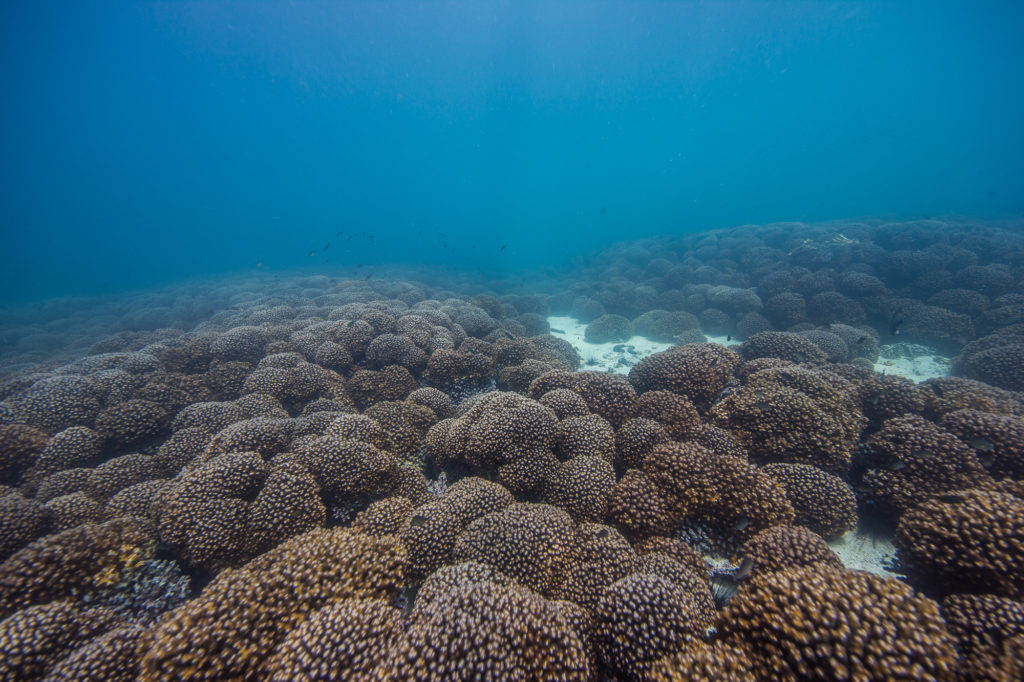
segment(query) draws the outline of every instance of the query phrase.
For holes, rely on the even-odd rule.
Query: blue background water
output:
[[[486,273],[561,263],[610,241],[750,222],[868,216],[909,217],[955,213],[987,218],[1024,216],[1024,2],[938,2],[836,3],[374,2],[359,3],[4,3],[0,14],[2,163],[0,167],[1,297],[5,301],[146,286],[201,274],[310,266],[322,268],[397,261],[479,268]]]

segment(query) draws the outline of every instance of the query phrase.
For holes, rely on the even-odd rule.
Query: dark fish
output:
[[[936,383],[932,383],[930,386],[934,393],[939,397],[943,397],[943,390],[940,385]]]
[[[418,235],[422,235],[423,231],[422,229],[418,231]]]
[[[727,335],[727,342],[731,342],[732,338],[731,335]]]
[[[340,230],[336,232],[336,236],[341,236],[344,232],[341,230]]]
[[[735,580],[728,576],[714,576],[710,582],[710,586],[715,603],[718,608],[723,608],[738,592],[738,587]]]
[[[738,520],[733,526],[733,531],[742,531],[750,525],[751,521],[748,517],[743,517]]]
[[[906,468],[906,463],[902,460],[895,460],[888,468],[894,471],[900,471]]]
[[[506,245],[502,245],[499,250],[500,251],[504,251],[506,249],[507,245],[506,243]]]
[[[768,401],[762,401],[755,404],[754,406],[763,411],[767,411],[770,409],[771,405]]]
[[[856,342],[857,344],[861,344],[868,340],[869,337],[865,336],[861,336]]]
[[[971,447],[979,451],[988,452],[992,450],[994,446],[992,442],[986,439],[980,438],[973,438],[968,441],[968,443]]]
[[[610,531],[606,528],[601,528],[596,532],[596,536],[599,538],[604,538],[608,536],[609,532]]]
[[[966,499],[961,495],[954,493],[947,493],[934,496],[936,500],[944,503],[955,504],[964,502]]]
[[[719,356],[715,356],[711,361],[709,365],[711,367],[715,367],[719,360]]]
[[[923,459],[931,458],[934,454],[934,452],[927,450],[921,449],[923,450],[918,450],[912,453],[913,456]]]
[[[754,393],[755,397],[759,400],[763,400],[764,396],[763,392],[759,389],[755,389]]]
[[[744,557],[739,565],[739,566],[734,574],[735,579],[741,580],[747,577],[751,572],[754,566],[753,560],[748,557]]]
[[[358,263],[356,266],[357,269],[363,267],[363,263]]]
[[[607,210],[605,206],[602,206],[600,210],[600,213],[604,214]]]
[[[624,344],[618,344],[614,346],[613,347],[613,352],[622,352],[626,349]]]
[[[371,272],[364,277],[365,282],[371,279],[373,275]]]
[[[563,334],[566,333],[565,331],[557,328],[550,328],[550,331],[555,333],[559,333]]]
[[[905,319],[902,309],[897,309],[893,314],[890,320],[889,327],[890,335],[899,335],[901,332],[901,327],[904,323]]]
[[[327,251],[329,248],[331,244],[329,241],[323,248],[323,251]]]
[[[791,374],[787,372],[780,372],[779,376],[784,380],[787,381],[791,381],[794,379],[794,375]]]
[[[987,454],[979,457],[979,461],[982,466],[986,468],[991,468],[995,461],[995,457],[991,454]]]
[[[414,527],[422,526],[427,520],[427,517],[422,515],[414,515],[410,521],[410,525]]]

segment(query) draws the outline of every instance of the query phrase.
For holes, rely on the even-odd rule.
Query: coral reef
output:
[[[257,273],[122,295],[6,308],[0,366],[0,676],[6,679],[479,679],[652,680],[857,679],[1020,679],[1024,672],[1021,566],[1024,554],[1024,241],[1014,228],[951,220],[761,224],[615,244],[559,273],[418,273],[411,282],[372,263],[357,279],[323,273]],[[897,551],[888,569],[904,572],[907,583],[844,568],[826,541],[859,527],[855,538]],[[927,345],[951,358],[952,375],[916,381],[899,375],[904,342]],[[852,568],[861,562],[835,545]]]
[[[756,578],[730,601],[719,625],[726,642],[749,652],[757,679],[869,679],[890,678],[953,680],[957,662],[953,639],[946,630],[937,603],[915,594],[911,588],[897,581],[862,572],[812,566],[769,573]]]

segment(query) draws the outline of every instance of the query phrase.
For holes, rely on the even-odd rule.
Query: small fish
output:
[[[418,235],[422,235],[423,231],[422,229],[418,231]]]
[[[923,459],[931,458],[934,454],[932,451],[923,449],[922,450],[918,450],[912,453],[913,456]]]
[[[943,397],[943,390],[940,385],[936,383],[932,383],[930,386],[934,393],[939,397]]]
[[[731,576],[715,576],[711,579],[710,584],[713,598],[717,607],[722,609],[738,592],[738,587],[735,581]]]
[[[502,252],[506,249],[507,245],[508,244],[505,244],[500,247],[499,251],[503,251]]]
[[[610,531],[606,528],[601,528],[596,532],[596,536],[599,538],[604,538],[608,536]]]
[[[901,327],[905,321],[905,317],[902,310],[898,308],[893,314],[890,320],[889,327],[890,335],[899,335],[901,332]]]
[[[410,521],[410,525],[414,527],[422,526],[427,520],[427,517],[422,515],[414,515]]]
[[[607,210],[605,206],[602,206],[600,209],[600,213],[603,214],[605,214]]]
[[[727,342],[731,342],[732,341],[732,337],[731,334],[729,335],[727,335]]]
[[[738,520],[733,526],[733,531],[741,531],[745,529],[750,525],[751,521],[748,517],[743,517]]]
[[[901,471],[906,468],[906,463],[902,460],[895,460],[888,468],[893,471]]]
[[[754,566],[753,560],[748,557],[744,557],[741,561],[734,575],[735,580],[741,580],[747,577],[751,572]]]
[[[715,356],[711,361],[709,365],[711,367],[715,367],[719,360],[719,356]]]
[[[797,362],[798,362],[802,363],[806,361],[806,354],[801,351],[798,351],[795,355]]]
[[[327,251],[331,245],[331,243],[329,242],[323,247],[323,251]]]
[[[995,457],[991,454],[987,454],[979,457],[979,461],[982,466],[986,468],[990,468],[994,465],[995,461]]]
[[[973,448],[984,452],[988,452],[992,450],[994,446],[992,442],[986,439],[980,438],[972,438],[967,443]]]
[[[373,274],[371,272],[364,277],[364,281],[368,281],[372,278]]]
[[[856,342],[858,345],[863,343],[867,341],[869,337],[865,336],[861,336]]]
[[[550,328],[550,332],[555,333],[564,334],[567,333],[563,330],[556,328]]]
[[[779,376],[784,380],[787,381],[791,381],[794,379],[794,375],[788,372],[780,372]]]
[[[357,270],[358,269],[363,267],[363,263],[358,263],[356,266]]]
[[[263,266],[263,262],[262,261],[258,261],[256,265],[256,268],[260,268]]]
[[[759,400],[763,400],[764,396],[763,392],[759,389],[755,389],[754,393],[755,397]]]
[[[310,257],[314,257],[316,255],[316,251],[314,250],[312,251],[310,251],[309,255]]]
[[[963,496],[955,493],[947,493],[945,494],[935,495],[934,498],[939,501],[944,503],[953,504],[961,503],[967,500]]]
[[[340,236],[344,234],[344,232],[343,230],[339,230],[336,232],[336,236]]]

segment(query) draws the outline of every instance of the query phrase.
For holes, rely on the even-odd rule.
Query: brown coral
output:
[[[657,390],[665,390],[685,396],[701,409],[708,408],[725,387],[739,363],[739,356],[732,350],[711,343],[698,343],[673,348],[648,356],[635,365],[629,372],[629,380],[639,393]]]
[[[268,678],[276,682],[350,680],[354,682],[371,678],[378,672],[403,633],[403,625],[400,611],[381,599],[342,599],[333,602],[314,612],[289,633],[273,652],[265,667]]]
[[[702,612],[692,593],[664,578],[646,573],[636,573],[616,582],[606,590],[595,612],[597,649],[606,665],[634,679],[645,677],[657,660],[674,652],[689,640],[702,637],[712,622]]]
[[[483,582],[456,587],[417,608],[406,635],[399,643],[383,677],[390,682],[438,680],[467,681],[542,680],[551,679],[585,682],[591,673],[586,647],[574,628],[556,605],[522,587]]]
[[[844,568],[841,560],[831,549],[822,537],[803,527],[779,525],[763,530],[742,545],[734,558],[735,563],[739,564],[743,558],[749,558],[753,563],[753,571],[757,574],[779,571],[799,567],[821,564],[837,568]]]
[[[252,678],[268,674],[267,661],[277,646],[310,614],[339,599],[393,599],[401,587],[405,561],[403,551],[395,539],[371,537],[345,529],[317,529],[294,537],[237,570],[224,572],[203,591],[202,595],[170,613],[153,628],[151,646],[147,648],[141,662],[142,680],[177,680],[183,677],[207,679]]]
[[[1024,577],[1017,568],[1024,563],[1024,500],[1005,492],[975,489],[945,494],[924,502],[902,515],[894,539],[900,564],[911,579],[928,588],[941,592],[986,592],[1018,599],[1024,596]]]
[[[864,572],[814,566],[763,574],[755,578],[729,603],[720,626],[726,642],[749,651],[757,679],[799,680],[812,679],[914,679],[953,680],[957,654],[934,601],[915,594],[911,588],[901,582]]]
[[[809,465],[776,463],[764,466],[761,470],[781,484],[795,512],[794,524],[806,527],[825,538],[835,537],[855,528],[858,522],[856,495],[843,480]]]

